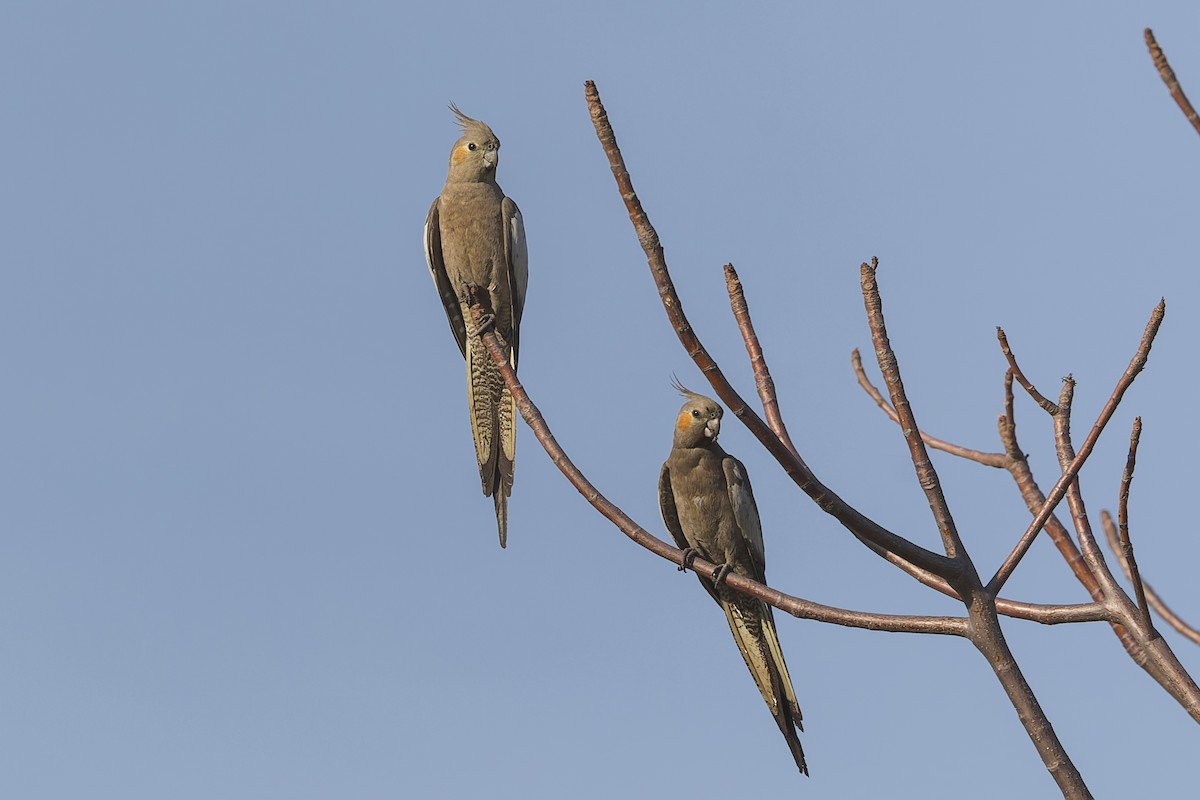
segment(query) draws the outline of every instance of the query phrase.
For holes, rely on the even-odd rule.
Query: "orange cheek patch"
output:
[[[690,415],[686,412],[681,412],[677,418],[676,427],[677,432],[682,432],[690,426]]]
[[[460,146],[453,151],[451,158],[452,164],[456,166],[461,163],[462,160],[466,158],[467,154],[467,150],[465,146]]]

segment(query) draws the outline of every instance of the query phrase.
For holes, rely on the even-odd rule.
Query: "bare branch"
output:
[[[1155,591],[1151,585],[1143,580],[1142,583],[1149,606],[1154,609],[1165,622],[1182,635],[1194,643],[1200,645],[1200,630],[1190,625],[1169,607]],[[1123,557],[1117,525],[1110,514],[1102,510],[1101,515],[1102,527],[1105,533],[1107,542],[1116,555],[1127,578],[1132,580],[1129,569]]]
[[[1170,93],[1196,131],[1200,134],[1200,118],[1185,94],[1179,82],[1164,53],[1158,44],[1150,28],[1146,28],[1144,32],[1145,40],[1154,64]]]
[[[1051,401],[1040,393],[1025,376],[1017,363],[1015,356],[1010,348],[1003,328],[997,326],[997,335],[1002,351],[1009,363],[1011,373],[1033,399],[1048,413],[1052,415],[1057,414],[1057,406]]]
[[[1165,315],[1165,300],[1161,300],[1152,314],[1135,355],[1114,389],[1078,453],[1056,482],[1043,505],[1013,550],[988,584],[988,591],[998,592],[1011,574],[1053,512],[1091,453],[1102,431],[1115,412],[1125,392],[1145,366],[1152,345]],[[1019,369],[1014,367],[1014,374],[1019,374]]]
[[[989,453],[956,445],[932,436],[922,431],[920,435],[923,441],[930,447],[989,467],[1002,468],[1006,466],[1006,455],[1002,453]],[[863,366],[859,349],[852,350],[852,364],[858,383],[893,422],[900,422],[899,417],[890,404],[870,381]]]
[[[793,454],[799,457],[797,449],[790,438],[780,412],[774,384],[750,316],[742,285],[734,266],[730,263],[724,266],[728,294],[730,298],[731,308],[742,335],[756,380],[756,387],[762,403],[766,421],[771,430]]]
[[[1153,629],[1143,582],[1140,575],[1129,534],[1128,521],[1128,503],[1130,487],[1136,464],[1136,454],[1142,429],[1141,417],[1136,417],[1132,428],[1126,466],[1122,476],[1118,512],[1120,550],[1114,549],[1133,586],[1138,606],[1142,616],[1143,623],[1148,629]]]
[[[500,370],[522,416],[555,465],[588,502],[636,544],[679,566],[684,566],[683,552],[649,533],[604,496],[575,465],[557,442],[545,420],[528,395],[509,362],[507,353],[491,329],[478,334]],[[793,616],[851,627],[896,632],[967,636],[967,619],[952,617],[892,615],[847,610],[815,603],[783,593],[736,573],[730,573],[725,580],[726,586],[761,600]],[[479,295],[472,289],[470,310],[476,330],[484,310]],[[690,567],[699,573],[711,575],[718,566],[697,557],[689,561]]]
[[[955,579],[961,568],[955,561],[918,545],[888,530],[864,515],[819,481],[800,456],[794,453],[770,429],[732,386],[703,346],[686,317],[668,270],[660,241],[634,189],[610,123],[593,81],[586,81],[585,92],[591,117],[638,238],[647,257],[649,267],[668,318],[685,350],[708,380],[719,397],[781,465],[785,472],[822,510],[831,515],[855,535],[869,540],[885,551],[894,553],[909,563],[947,579]]]
[[[905,391],[894,351],[888,338],[877,279],[878,260],[873,258],[870,264],[864,263],[860,266],[860,280],[870,328],[880,369],[890,394],[920,484],[925,493],[943,542],[946,555],[956,559],[966,554],[946,501],[936,470],[930,460]],[[968,559],[964,558],[964,571],[973,572]]]

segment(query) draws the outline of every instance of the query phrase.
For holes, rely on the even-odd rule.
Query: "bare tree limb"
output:
[[[1033,399],[1048,413],[1052,415],[1057,414],[1057,406],[1038,391],[1021,370],[1009,345],[1003,328],[998,326],[996,330],[998,339],[1003,353],[1008,360],[1011,373]]]
[[[649,533],[604,496],[573,463],[554,437],[547,423],[528,395],[509,362],[507,352],[491,329],[479,330],[479,323],[484,310],[479,293],[472,287],[470,294],[473,335],[479,335],[499,369],[522,416],[555,465],[588,502],[636,544],[681,567],[685,567],[683,552]],[[823,605],[785,594],[737,573],[730,573],[725,580],[726,586],[761,600],[791,615],[845,626],[895,632],[967,636],[967,619],[959,617],[893,615],[854,611]],[[688,561],[688,566],[699,573],[711,575],[718,566],[697,557]]]
[[[1149,606],[1154,609],[1165,622],[1182,635],[1194,643],[1200,645],[1200,630],[1190,625],[1170,608],[1155,591],[1150,584],[1143,580],[1142,583]],[[1132,581],[1131,575],[1127,565],[1122,557],[1119,535],[1117,525],[1108,512],[1101,512],[1102,526],[1111,549],[1116,553],[1126,577]]]
[[[687,319],[668,271],[660,241],[634,189],[605,110],[594,83],[586,81],[585,92],[591,118],[609,163],[636,234],[648,259],[648,264],[668,318],[685,350],[708,380],[718,396],[778,462],[792,479],[822,510],[831,515],[850,531],[918,567],[951,581],[957,576],[961,566],[953,560],[918,545],[886,529],[860,512],[819,481],[801,457],[791,451],[756,414],[732,386],[703,346]]]
[[[1126,466],[1122,476],[1119,498],[1119,549],[1113,548],[1133,586],[1143,623],[1148,629],[1154,629],[1150,616],[1144,585],[1138,568],[1129,534],[1128,519],[1128,504],[1130,487],[1136,464],[1136,454],[1142,429],[1141,417],[1136,417],[1132,428]]]
[[[1001,468],[1006,467],[1006,455],[1002,453],[989,453],[960,446],[940,439],[921,431],[921,438],[930,447],[964,459],[990,467]],[[899,417],[890,404],[872,383],[866,374],[858,348],[851,353],[852,364],[858,383],[893,422],[900,423]]]
[[[768,423],[775,434],[795,452],[780,413],[773,381],[770,376],[763,350],[756,335],[741,281],[732,265],[725,266],[727,287],[733,312],[746,346]],[[1071,605],[1034,604],[997,597],[996,610],[1007,616],[1045,624],[1097,621],[1108,619],[1108,610],[1098,603]],[[945,580],[916,566],[860,537],[860,541],[890,562],[922,583],[956,600],[962,599]],[[934,447],[991,466],[1005,467],[1006,455],[969,450],[922,434],[925,441]],[[851,356],[860,384],[894,422],[899,420],[890,405],[870,382],[863,368],[859,352],[856,348]],[[1011,379],[1008,398],[1011,407]],[[1059,525],[1062,537],[1066,536]]]
[[[1200,117],[1186,96],[1179,82],[1164,53],[1158,44],[1151,29],[1147,27],[1144,32],[1145,40],[1154,64],[1170,93],[1190,123],[1200,134]]]
[[[897,359],[888,337],[876,275],[879,261],[873,257],[870,264],[864,263],[860,265],[860,281],[872,337],[880,370],[890,393],[892,406],[895,410],[916,471],[918,480],[926,496],[942,539],[946,555],[954,560],[964,553],[964,548],[944,495],[939,478],[926,449],[904,388]],[[962,559],[965,570],[973,572],[973,567],[964,555]]]
[[[1165,300],[1160,300],[1150,318],[1138,349],[1125,372],[1121,377],[1076,456],[1064,471],[1049,493],[1045,502],[1013,550],[988,584],[988,590],[995,593],[1002,587],[1068,490],[1092,451],[1105,426],[1115,412],[1125,392],[1146,364],[1153,341],[1161,325],[1165,312]]]
[[[768,426],[786,447],[799,459],[799,454],[788,433],[780,412],[774,382],[768,369],[764,354],[751,320],[742,285],[734,266],[730,263],[724,266],[728,294],[730,298],[731,308],[740,330],[756,380],[756,385]]]

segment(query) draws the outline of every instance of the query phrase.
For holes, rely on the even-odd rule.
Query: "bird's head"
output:
[[[453,104],[449,107],[455,115],[463,133],[453,146],[450,155],[449,177],[451,181],[466,182],[494,181],[500,142],[488,125],[465,115]]]
[[[686,399],[677,416],[675,428],[674,441],[676,447],[706,447],[716,442],[719,434],[721,419],[723,415],[723,408],[713,400],[705,396],[692,392],[684,387],[676,379],[672,384]]]

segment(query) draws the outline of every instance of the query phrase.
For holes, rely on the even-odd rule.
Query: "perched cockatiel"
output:
[[[687,390],[676,382],[676,388],[687,398],[676,419],[673,446],[659,476],[659,500],[663,520],[678,546],[722,567],[712,576],[697,575],[702,585],[721,606],[743,658],[787,743],[800,772],[809,774],[796,728],[802,729],[802,718],[777,635],[770,605],[726,588],[722,578],[731,571],[765,584],[764,546],[759,516],[744,464],[723,451],[717,441],[723,409],[715,401]]]
[[[430,208],[424,229],[426,259],[456,341],[466,360],[469,414],[484,495],[493,497],[501,547],[507,544],[507,499],[512,490],[515,452],[515,404],[496,365],[477,336],[468,336],[468,327],[475,333],[468,308],[467,285],[474,285],[487,292],[493,316],[488,322],[509,352],[510,362],[515,369],[518,359],[518,332],[526,293],[528,256],[522,217],[515,203],[505,195],[495,180],[500,141],[487,125],[450,106],[463,132],[451,149],[447,181]]]

